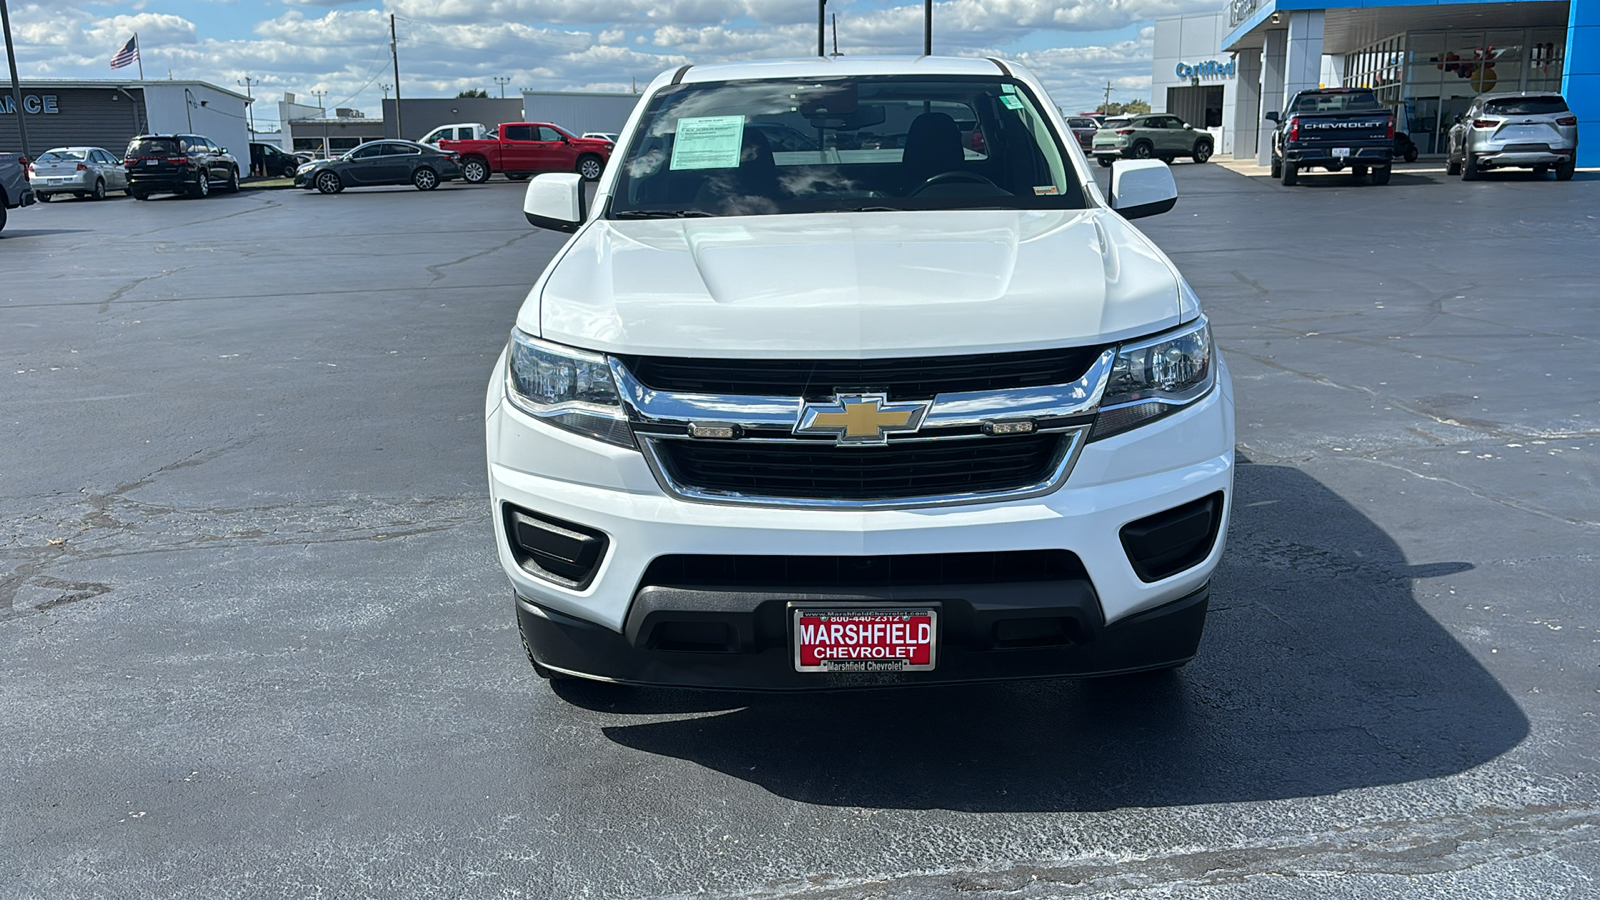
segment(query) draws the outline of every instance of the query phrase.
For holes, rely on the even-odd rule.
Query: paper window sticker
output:
[[[670,165],[671,170],[718,169],[738,168],[740,161],[744,123],[744,116],[725,116],[685,118],[678,121]]]
[[[1018,110],[1022,109],[1024,105],[1021,99],[1011,94],[1004,94],[999,97],[1000,103],[1008,109],[1014,110]]]
[[[1058,187],[1054,185],[1046,185],[1044,186],[1033,186],[1033,193],[1037,196],[1048,196],[1059,195],[1060,191]]]
[[[1001,90],[1003,94],[1015,94],[1016,90],[1015,85],[1009,83],[1001,84]]]

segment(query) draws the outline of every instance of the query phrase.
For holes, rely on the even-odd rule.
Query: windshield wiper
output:
[[[713,213],[697,210],[626,210],[614,212],[613,217],[620,219],[626,218],[639,219],[710,217],[714,217]]]

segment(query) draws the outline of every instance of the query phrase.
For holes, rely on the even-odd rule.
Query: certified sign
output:
[[[937,612],[931,609],[843,610],[794,609],[795,670],[802,672],[892,672],[933,670],[936,658]]]

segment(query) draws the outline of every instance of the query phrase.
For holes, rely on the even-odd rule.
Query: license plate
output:
[[[937,612],[932,609],[868,609],[838,610],[797,608],[793,611],[795,666],[798,672],[884,672],[927,671],[935,668],[937,643]]]
[[[148,166],[152,166],[159,165],[159,160],[144,160],[144,165]]]
[[[1349,157],[1351,153],[1350,148],[1332,148],[1332,155],[1336,158],[1342,158]]]

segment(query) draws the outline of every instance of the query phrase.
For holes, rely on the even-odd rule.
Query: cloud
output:
[[[176,14],[143,11],[134,3],[117,4],[114,15],[92,0],[36,1],[11,7],[24,77],[105,77],[111,52],[137,30],[148,74],[166,72],[228,86],[248,75],[260,81],[257,96],[273,99],[277,91],[327,91],[327,104],[354,105],[376,114],[381,86],[393,81],[388,51],[390,11],[398,15],[401,74],[406,96],[451,95],[466,88],[494,89],[493,77],[509,77],[511,88],[624,90],[684,63],[812,54],[815,50],[815,0],[386,0],[301,0],[290,0],[228,30],[196,14],[206,27]],[[1147,96],[1150,81],[1151,29],[1127,39],[1129,27],[1161,15],[1215,8],[1215,0],[944,0],[935,4],[935,52],[1014,58],[1036,71],[1061,106],[1073,110],[1097,104],[1109,80],[1115,100]],[[839,49],[847,55],[920,53],[923,4],[913,0],[829,0],[828,11],[838,17]],[[1095,31],[1118,31],[1113,40],[1093,41]]]

